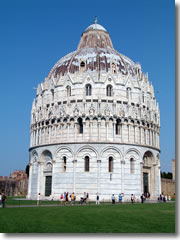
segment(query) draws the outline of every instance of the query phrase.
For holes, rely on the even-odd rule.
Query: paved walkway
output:
[[[72,205],[69,203],[68,205],[54,204],[40,204],[39,206],[35,205],[31,204],[33,205],[6,205],[6,208],[15,208],[32,207],[65,207],[82,206],[93,206],[97,205],[95,203],[81,204],[77,203],[77,204]],[[144,204],[151,203],[151,204],[155,203],[159,203],[163,204],[164,202],[155,201],[151,200],[149,200],[142,203]],[[121,204],[117,202],[115,205],[131,204],[131,202],[127,202],[121,203]],[[112,205],[112,203],[111,202],[107,203],[101,202],[100,205]],[[175,203],[175,201],[168,201],[165,203]],[[142,204],[141,202],[136,202],[133,204]]]

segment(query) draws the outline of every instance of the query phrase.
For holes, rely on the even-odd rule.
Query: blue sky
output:
[[[24,169],[28,163],[29,159],[29,152],[28,154],[29,143],[30,115],[32,103],[38,83],[43,82],[48,73],[55,63],[63,56],[76,49],[82,33],[88,26],[94,22],[94,17],[98,15],[98,23],[104,26],[110,34],[113,45],[116,50],[132,59],[133,61],[141,63],[143,71],[148,73],[149,79],[153,84],[155,90],[160,92],[156,94],[156,98],[160,105],[161,121],[160,139],[161,153],[161,171],[172,171],[171,159],[175,157],[175,3],[171,0],[135,0],[123,1],[125,0],[97,1],[93,0],[89,1],[57,1],[53,0],[49,1],[17,1],[0,1],[0,81],[1,85],[0,104],[0,134],[1,158],[0,176],[8,175],[13,171],[17,169]]]

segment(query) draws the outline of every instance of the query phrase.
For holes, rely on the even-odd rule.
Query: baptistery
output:
[[[54,199],[59,199],[61,193],[67,192],[76,194],[77,199],[83,196],[84,192],[89,193],[89,200],[95,200],[97,192],[101,200],[106,201],[110,200],[112,195],[123,194],[124,200],[128,200],[133,193],[138,200],[142,193],[149,194],[151,199],[156,199],[161,192],[160,177],[160,146],[159,142],[160,116],[159,106],[156,100],[153,85],[149,80],[147,73],[143,73],[140,63],[136,63],[114,49],[110,36],[106,29],[96,22],[87,28],[82,34],[77,49],[63,57],[53,66],[45,80],[37,86],[36,98],[33,100],[31,115],[29,161],[29,185],[27,198],[35,200],[40,192],[42,199],[49,199],[52,195]]]

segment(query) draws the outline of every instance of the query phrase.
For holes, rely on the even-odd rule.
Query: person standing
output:
[[[74,204],[76,200],[76,194],[74,192]]]
[[[141,203],[144,203],[145,198],[143,193],[141,196]]]
[[[99,199],[99,194],[97,192],[96,197],[96,205],[99,205],[100,204]]]
[[[74,205],[74,191],[71,195],[71,205]]]
[[[134,194],[131,194],[131,203],[133,204],[135,200]]]
[[[4,192],[2,195],[2,201],[1,199],[2,203],[2,207],[5,208],[5,206],[6,196]]]
[[[69,194],[67,191],[66,196],[66,200],[65,204],[69,204],[68,203],[69,198],[68,200],[68,194]]]
[[[122,203],[122,194],[119,194],[118,199],[119,197],[119,203]]]
[[[37,197],[37,206],[39,206],[40,200],[40,192]]]
[[[63,197],[64,199],[63,194],[61,194],[60,198],[61,206],[63,203]]]
[[[115,204],[115,197],[113,193],[112,196],[112,204]]]

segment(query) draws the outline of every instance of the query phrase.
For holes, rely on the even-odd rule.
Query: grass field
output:
[[[0,209],[0,232],[3,233],[175,233],[175,203],[158,203],[156,204],[137,204],[107,205],[74,206],[48,207],[8,208]]]

